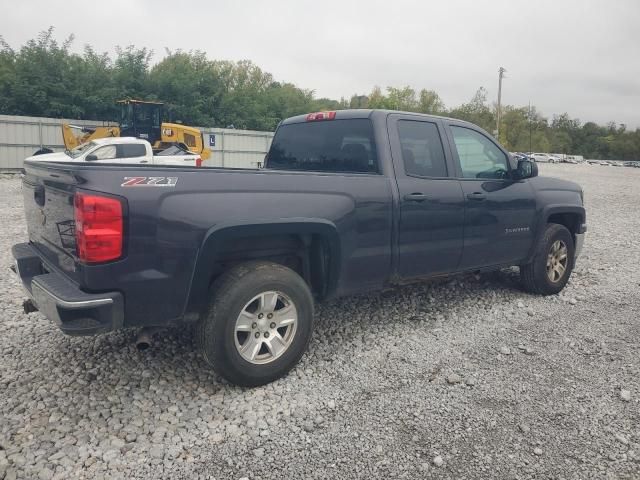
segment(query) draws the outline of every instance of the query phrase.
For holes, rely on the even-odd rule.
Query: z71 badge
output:
[[[121,187],[175,187],[178,181],[178,177],[124,177],[124,181],[121,185]]]

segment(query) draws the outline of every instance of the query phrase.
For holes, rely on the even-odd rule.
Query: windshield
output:
[[[90,143],[83,144],[78,146],[71,150],[67,150],[65,153],[71,157],[76,158],[97,145],[95,142],[88,142]]]
[[[127,104],[121,106],[120,128],[124,130],[133,127],[133,104]]]

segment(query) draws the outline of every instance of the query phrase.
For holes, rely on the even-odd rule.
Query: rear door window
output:
[[[145,145],[139,144],[122,144],[118,146],[118,158],[129,158],[142,157],[146,155],[146,150]]]
[[[378,167],[376,147],[373,135],[372,122],[368,119],[338,119],[336,120],[314,121],[281,125],[277,131],[267,158],[266,168],[270,169],[327,172],[378,173]]]
[[[411,176],[428,177],[447,177],[447,171],[444,151],[439,132],[436,124],[431,122],[407,120],[399,120],[397,124],[402,156],[406,174]]]

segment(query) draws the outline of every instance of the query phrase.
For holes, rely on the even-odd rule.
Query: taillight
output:
[[[197,157],[195,161],[196,168],[197,167],[201,167],[202,165],[202,159],[201,157]]]
[[[80,260],[87,263],[99,263],[118,259],[122,256],[123,236],[123,212],[122,203],[117,199],[101,196],[82,193],[75,193],[74,202],[75,232],[77,255]]]
[[[331,120],[335,119],[336,115],[336,111],[330,111],[326,112],[321,112],[311,113],[306,116],[306,121],[314,121]]]

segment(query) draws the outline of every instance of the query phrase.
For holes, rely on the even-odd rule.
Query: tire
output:
[[[217,373],[230,382],[242,386],[252,387],[269,383],[285,375],[301,358],[308,346],[313,330],[313,298],[307,284],[296,272],[282,265],[265,261],[252,261],[235,266],[221,275],[212,286],[209,306],[195,330],[196,343],[205,360]],[[274,329],[277,321],[283,325]]]
[[[551,295],[559,293],[566,285],[571,275],[574,265],[574,256],[575,250],[573,238],[568,229],[562,225],[550,223],[546,227],[545,231],[531,263],[520,266],[520,273],[521,281],[525,290],[531,293],[543,295]],[[556,266],[561,255],[563,245],[565,249],[566,261],[562,275],[559,274],[560,268],[554,268],[554,263],[549,259],[552,254],[556,260]],[[561,250],[553,251],[559,244]]]

